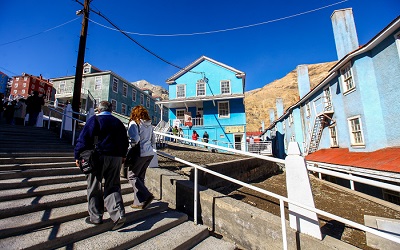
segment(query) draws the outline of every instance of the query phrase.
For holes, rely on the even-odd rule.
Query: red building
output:
[[[40,93],[38,94],[46,95],[46,100],[50,100],[52,92],[53,86],[49,81],[49,80],[44,79],[41,75],[38,77],[24,73],[20,76],[14,76],[13,78],[13,82],[11,88],[10,94],[14,97],[22,97],[26,98],[30,95],[31,95],[33,91],[37,91]]]

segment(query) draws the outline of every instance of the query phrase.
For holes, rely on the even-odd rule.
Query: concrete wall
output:
[[[227,240],[234,242],[242,249],[282,249],[282,238],[280,217],[276,216],[245,203],[238,201],[227,196],[207,188],[200,186],[198,207],[199,217],[199,223],[206,225],[214,232],[221,235]],[[156,168],[148,168],[146,175],[146,184],[150,190],[156,197],[168,202],[170,207],[187,213],[189,216],[193,216],[193,182],[182,176],[164,169]],[[286,222],[287,233],[288,249],[357,249],[352,246],[327,236],[321,241],[303,234],[297,234]]]

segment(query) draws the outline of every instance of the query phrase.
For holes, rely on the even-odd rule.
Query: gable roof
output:
[[[236,73],[236,77],[240,78],[244,78],[245,77],[245,73],[227,65],[210,58],[203,55],[199,58],[184,68],[182,69],[171,77],[166,80],[167,85],[168,84],[171,84],[175,82],[175,80],[186,73],[191,70],[202,62],[206,60],[232,71]]]

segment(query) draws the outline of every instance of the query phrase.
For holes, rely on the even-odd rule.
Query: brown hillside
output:
[[[274,109],[276,114],[276,98],[283,98],[284,104],[284,109],[286,109],[297,102],[299,99],[297,83],[297,71],[295,69],[282,78],[272,82],[259,89],[249,91],[245,93],[245,103],[246,115],[247,131],[258,131],[261,126],[261,122],[264,121],[265,127],[269,127],[269,109]],[[309,64],[308,68],[310,79],[311,89],[319,83],[328,75],[328,71],[337,62],[326,62],[328,63],[313,64]]]
[[[132,82],[132,84],[140,88],[141,89],[148,89],[152,91],[153,93],[153,97],[161,97],[163,101],[164,100],[168,100],[168,90],[167,90],[160,86],[151,84],[145,80],[138,80],[140,81]]]

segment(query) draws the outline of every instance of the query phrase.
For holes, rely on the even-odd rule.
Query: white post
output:
[[[307,168],[305,160],[300,154],[300,150],[297,142],[289,142],[288,155],[285,160],[286,176],[288,199],[305,205],[311,207],[315,207]],[[316,213],[296,206],[289,203],[289,218],[290,226],[297,231],[314,237],[320,240],[322,240],[318,217]]]
[[[71,131],[72,131],[72,108],[71,104],[68,104],[66,108],[66,112],[64,113],[68,116],[65,116],[64,121],[64,130]]]
[[[48,123],[48,129],[50,129],[51,113],[51,109],[49,110]]]
[[[286,222],[284,208],[284,203],[282,199],[280,199],[280,207],[281,219],[282,237],[283,249],[286,250],[288,249],[287,243],[286,226]]]
[[[354,181],[352,180],[350,180],[350,184],[351,190],[355,190]],[[352,177],[352,175],[353,174],[349,173],[349,176]]]
[[[198,196],[198,171],[197,167],[194,167],[194,224],[197,225],[197,202]]]
[[[38,115],[36,125],[36,127],[43,127],[43,111],[41,111]]]

